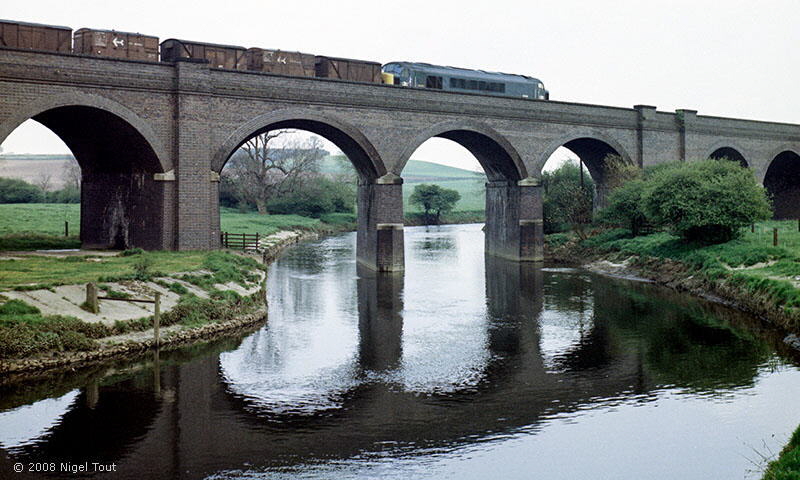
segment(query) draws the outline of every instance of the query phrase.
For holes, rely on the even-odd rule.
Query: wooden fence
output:
[[[247,250],[254,250],[258,248],[260,240],[260,233],[255,233],[251,234],[245,233],[239,233],[221,232],[221,243],[224,248]]]

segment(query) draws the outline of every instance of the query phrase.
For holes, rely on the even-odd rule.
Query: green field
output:
[[[405,212],[420,212],[417,207],[410,205],[408,200],[413,191],[414,186],[423,183],[433,183],[459,192],[461,199],[456,206],[455,211],[469,211],[484,210],[485,206],[484,185],[487,177],[482,173],[429,162],[414,160],[410,160],[403,171],[404,186],[403,190],[404,208]],[[324,159],[320,167],[322,172],[340,174],[352,171],[344,156],[329,156]]]
[[[65,220],[69,222],[70,236],[79,234],[80,218],[80,206],[76,204],[0,204],[0,235],[24,233],[34,233],[52,235],[64,235]]]
[[[404,212],[417,212],[421,211],[419,208],[410,204],[409,198],[413,192],[414,186],[423,183],[433,183],[445,188],[452,189],[458,191],[461,197],[454,210],[455,211],[466,211],[485,210],[484,181],[479,181],[472,179],[465,179],[463,180],[445,180],[437,181],[411,182],[404,182],[403,189]]]
[[[0,204],[0,249],[24,249],[25,242],[30,243],[30,239],[11,239],[2,237],[25,235],[64,237],[65,221],[69,224],[70,241],[61,245],[50,245],[44,237],[30,248],[70,248],[76,246],[80,225],[80,204]],[[404,208],[407,213],[419,213],[420,209],[411,205],[408,200],[415,186],[421,183],[435,183],[445,188],[454,189],[460,193],[462,199],[457,203],[454,213],[483,211],[485,207],[484,185],[486,176],[470,171],[427,162],[410,160],[403,173],[407,176],[403,189]],[[324,223],[318,219],[292,215],[262,215],[252,212],[242,213],[235,209],[222,208],[220,213],[221,231],[238,232],[255,232],[268,235],[283,229],[317,229],[340,225],[353,221],[352,215],[346,214],[327,215],[323,217]],[[348,166],[341,158],[329,157],[323,161],[322,170],[329,173],[346,171]]]

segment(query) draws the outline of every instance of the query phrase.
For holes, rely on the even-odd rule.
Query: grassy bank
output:
[[[792,436],[788,444],[784,449],[778,459],[770,463],[763,477],[763,480],[796,480],[800,479],[800,426]]]
[[[35,288],[27,284],[31,270],[35,265],[50,285],[57,283],[99,282],[132,279],[143,281],[153,280],[155,276],[177,278],[195,285],[209,293],[208,298],[199,298],[180,285],[158,280],[166,286],[181,295],[177,305],[161,317],[162,327],[178,324],[188,327],[198,327],[209,323],[229,320],[246,313],[257,299],[243,297],[232,291],[215,290],[215,285],[233,282],[244,286],[256,284],[260,277],[253,272],[265,268],[254,259],[225,252],[171,252],[135,253],[112,257],[69,257],[65,259],[33,257],[0,262],[0,267],[7,268],[6,264],[15,264],[18,276],[8,276],[5,269],[2,276],[5,288],[21,286],[13,281],[25,282],[27,288]],[[97,347],[100,338],[152,328],[152,316],[116,322],[112,325],[86,322],[77,318],[59,315],[44,315],[37,309],[17,299],[8,300],[0,295],[0,358],[20,358],[45,353],[92,350]],[[159,266],[157,271],[140,268],[145,263]],[[180,273],[202,270],[202,274]],[[106,291],[107,296],[112,296],[113,291]],[[107,272],[114,272],[113,278]]]
[[[632,238],[630,232],[624,229],[604,230],[580,242],[567,234],[555,234],[547,237],[548,248],[553,256],[564,259],[602,257],[614,260],[629,259],[636,268],[655,274],[663,274],[665,269],[672,269],[673,277],[690,277],[696,287],[718,294],[756,313],[764,316],[780,326],[795,331],[800,331],[800,242],[795,243],[795,237],[800,240],[796,221],[772,222],[756,225],[753,233],[747,228],[740,237],[729,242],[713,245],[686,242],[668,233],[660,232]],[[780,244],[776,247],[772,245],[772,228],[780,228]]]
[[[80,249],[79,233],[80,229],[80,206],[76,204],[0,204],[0,250],[13,251],[51,249]],[[282,230],[332,231],[355,229],[355,214],[337,213],[323,215],[319,219],[293,215],[263,215],[253,212],[240,212],[234,209],[222,208],[220,213],[221,231],[256,233],[266,236]],[[66,220],[69,224],[69,237],[64,237]]]

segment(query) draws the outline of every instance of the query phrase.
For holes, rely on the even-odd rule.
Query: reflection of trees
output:
[[[737,312],[726,310],[654,286],[604,279],[595,283],[595,324],[607,324],[615,341],[624,344],[626,349],[637,348],[643,351],[644,367],[650,378],[658,384],[674,385],[700,391],[721,389],[752,385],[760,364],[769,356],[770,350],[766,342],[730,325],[725,319],[737,316]]]
[[[454,256],[457,250],[457,245],[452,232],[440,232],[438,227],[426,227],[425,234],[421,239],[416,241],[412,244],[418,255],[428,260],[435,260],[447,257]]]

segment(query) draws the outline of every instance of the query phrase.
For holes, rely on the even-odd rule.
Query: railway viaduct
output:
[[[148,249],[212,249],[220,246],[218,195],[219,173],[232,153],[252,135],[282,127],[312,131],[332,141],[349,157],[359,174],[357,251],[359,262],[379,271],[403,269],[402,170],[414,151],[429,138],[442,137],[455,141],[473,153],[488,174],[486,248],[490,254],[518,260],[541,261],[543,240],[540,173],[548,157],[561,145],[581,157],[598,186],[598,196],[602,202],[608,174],[603,159],[613,153],[640,167],[675,160],[689,161],[715,156],[732,158],[746,164],[774,195],[777,216],[794,218],[800,215],[800,126],[796,125],[702,116],[689,109],[666,113],[644,105],[626,108],[486,96],[321,79],[213,69],[207,65],[188,62],[154,63],[65,54],[0,49],[0,143],[25,120],[34,119],[55,132],[71,149],[82,168],[81,237],[84,247],[140,247]]]

